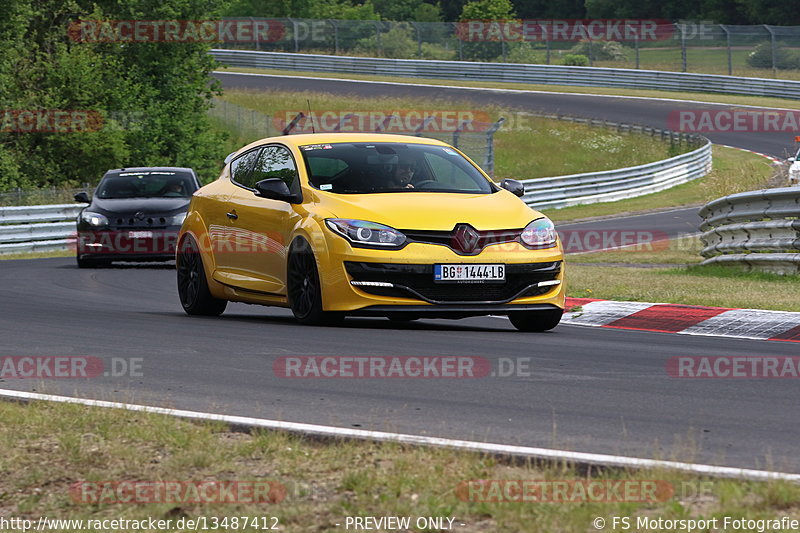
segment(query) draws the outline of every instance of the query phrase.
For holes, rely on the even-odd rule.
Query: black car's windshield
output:
[[[495,192],[490,183],[473,165],[456,151],[445,146],[380,142],[376,143],[339,143],[300,146],[308,171],[311,185],[323,191],[346,194],[397,192],[449,192],[487,194]]]
[[[148,198],[159,197],[170,198],[190,197],[198,189],[191,174],[175,171],[135,171],[123,172],[106,176],[98,186],[96,197],[103,199]]]

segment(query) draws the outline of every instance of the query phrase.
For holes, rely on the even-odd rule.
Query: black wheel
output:
[[[212,296],[209,290],[199,250],[195,242],[191,237],[187,237],[182,244],[176,261],[178,292],[182,306],[186,313],[190,315],[217,316],[223,313],[227,305],[227,300],[218,299]]]
[[[509,318],[512,324],[519,330],[525,332],[540,332],[549,330],[555,328],[559,323],[563,314],[563,310],[558,309],[543,311],[524,311],[509,314]]]
[[[95,268],[107,266],[111,263],[107,260],[103,260],[91,258],[83,258],[79,256],[76,256],[77,264],[79,268]]]
[[[322,307],[322,290],[314,255],[306,241],[302,239],[297,239],[290,249],[287,268],[287,282],[288,296],[290,307],[295,317],[301,324],[314,325],[328,324],[333,325],[340,322],[344,317],[343,313],[325,312]]]

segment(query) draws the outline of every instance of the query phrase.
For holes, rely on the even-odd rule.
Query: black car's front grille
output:
[[[412,298],[433,303],[503,303],[525,296],[537,296],[552,290],[553,286],[537,287],[538,282],[556,280],[561,269],[561,261],[552,262],[506,265],[506,280],[501,282],[457,283],[434,283],[434,265],[354,262],[345,262],[345,268],[355,282],[369,282],[390,283],[394,286],[355,285],[360,289],[368,293],[382,296]]]
[[[123,216],[108,216],[110,225],[116,228],[166,228],[168,217],[156,215],[147,215],[143,217],[138,217],[130,215]]]

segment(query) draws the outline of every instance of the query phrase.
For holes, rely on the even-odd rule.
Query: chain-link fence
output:
[[[611,67],[763,77],[800,78],[800,26],[789,27],[761,25],[745,26],[723,25],[710,22],[620,21],[603,20],[529,21],[478,21],[451,23],[292,19],[270,19],[270,26],[283,28],[260,41],[256,34],[249,42],[221,43],[218,48],[395,58],[408,58]]]
[[[79,188],[59,188],[55,187],[38,189],[23,189],[17,188],[2,192],[0,192],[0,206],[16,206],[39,205],[62,204],[75,203],[74,195],[80,192],[87,192],[91,197],[94,187],[84,183],[84,186]]]

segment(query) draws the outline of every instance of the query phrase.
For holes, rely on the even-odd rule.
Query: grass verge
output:
[[[64,250],[62,251],[40,252],[5,254],[0,254],[0,260],[30,259],[52,258],[59,257],[71,257],[75,255],[75,250]]]
[[[0,402],[0,439],[4,452],[0,457],[0,508],[3,514],[35,521],[41,516],[63,519],[171,519],[207,517],[277,517],[282,532],[343,531],[347,516],[454,517],[454,530],[470,533],[490,531],[517,532],[585,532],[593,529],[593,521],[600,516],[610,524],[613,516],[673,519],[728,517],[759,519],[800,516],[800,486],[791,483],[718,480],[668,471],[581,470],[565,465],[512,464],[480,454],[411,446],[339,441],[319,442],[277,432],[233,433],[222,425],[194,423],[163,416],[62,404]],[[286,498],[276,503],[83,503],[82,499],[100,494],[111,500],[120,492],[69,491],[74,484],[87,481],[103,486],[118,481],[274,481],[286,488]],[[521,480],[542,482],[543,492],[562,481],[581,484],[600,481],[605,487],[618,481],[636,487],[642,482],[657,482],[660,489],[644,502],[597,500],[571,490],[573,502],[463,502],[456,487],[472,480]],[[436,531],[440,528],[411,527],[402,531]],[[484,482],[483,487],[502,486],[495,482]],[[490,494],[482,489],[476,495]]]
[[[726,195],[765,187],[774,172],[772,165],[763,157],[740,150],[718,146],[713,146],[713,170],[705,177],[659,192],[630,199],[571,207],[553,210],[542,209],[554,221],[570,221],[595,217],[641,213],[660,208],[702,205],[712,200]]]
[[[229,67],[223,66],[219,71],[290,76],[328,78],[373,81],[385,81],[412,85],[419,84],[484,88],[490,88],[599,95],[639,97],[662,99],[672,99],[762,107],[772,107],[792,109],[800,109],[800,101],[780,98],[689,92],[649,90],[623,88],[583,87],[552,85],[544,85],[502,82],[482,82],[466,80],[453,80],[430,78],[410,78],[351,74],[345,73],[332,73]]]
[[[318,118],[324,111],[338,114],[379,112],[401,116],[411,110],[473,112],[477,116],[486,113],[493,122],[500,117],[515,118],[495,135],[495,174],[499,179],[508,178],[526,179],[614,169],[657,161],[690,150],[685,146],[672,146],[667,142],[637,133],[620,133],[591,126],[529,116],[496,106],[475,108],[474,104],[446,99],[399,98],[393,97],[367,98],[318,92],[252,91],[226,91],[224,100],[269,116],[291,119],[298,111],[305,111],[309,101]],[[478,139],[462,134],[460,146],[468,153],[479,154],[475,161],[481,164],[485,146],[484,133],[478,132]],[[452,134],[444,132],[437,135],[447,141],[452,141]],[[273,126],[269,134],[278,135],[278,129]]]
[[[710,265],[701,266],[700,240],[695,237],[674,240],[645,249],[630,248],[623,250],[568,255],[568,297],[587,297],[612,300],[666,303],[732,308],[748,308],[800,312],[800,301],[796,299],[797,276],[785,276],[756,272],[745,272],[735,267]]]

